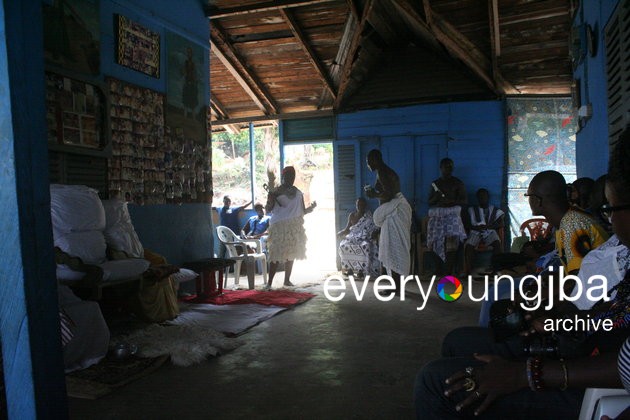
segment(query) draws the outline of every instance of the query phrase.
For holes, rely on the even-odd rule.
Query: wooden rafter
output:
[[[213,23],[211,31],[211,37],[210,41],[212,50],[215,54],[259,108],[262,111],[267,114],[274,114],[278,112],[278,108],[275,102],[271,96],[266,90],[258,79],[247,67],[237,52],[229,42],[218,23]]]
[[[288,24],[292,32],[298,41],[301,47],[305,52],[309,60],[316,70],[320,79],[321,79],[325,86],[333,97],[336,98],[335,90],[332,82],[326,70],[321,63],[312,47],[310,45],[305,35],[302,31],[297,21],[290,10],[286,9],[280,9],[280,12]]]
[[[277,0],[246,6],[241,6],[221,9],[208,5],[204,6],[204,12],[207,17],[212,20],[227,17],[268,11],[296,7],[305,6],[333,1],[334,0],[305,0],[301,1],[295,0]]]
[[[359,48],[362,38],[362,34],[368,21],[367,17],[369,16],[373,6],[373,0],[367,0],[361,18],[356,27],[347,53],[342,68],[339,86],[337,93],[337,97],[334,103],[334,108],[337,109],[340,105],[343,98],[343,95],[348,85],[354,64],[356,61],[358,48]]]
[[[455,58],[462,62],[494,92],[498,94],[515,91],[517,90],[499,77],[495,78],[492,74],[492,66],[491,62],[479,49],[475,44],[442,17],[433,11],[428,0],[424,0],[423,3],[427,20],[430,24],[424,22],[419,14],[408,2],[401,0],[393,0],[394,4],[407,15],[417,29],[421,30],[426,35],[427,33],[433,37]]]
[[[333,110],[318,110],[316,111],[305,111],[289,113],[282,113],[273,115],[261,116],[251,116],[247,117],[233,118],[226,120],[220,120],[213,122],[213,126],[229,125],[272,120],[280,120],[300,118],[322,117],[327,116],[333,116]]]
[[[223,105],[211,92],[211,96],[210,101],[212,111],[214,111],[217,116],[218,119],[228,119],[229,115],[227,111]]]
[[[355,2],[355,0],[346,0],[351,14],[357,22],[358,20],[359,22],[360,17],[357,6]]]
[[[229,119],[229,115],[227,111],[221,102],[214,97],[211,92],[210,104],[211,112],[216,117],[215,121],[226,120],[224,119]],[[225,128],[229,133],[234,134],[239,133],[240,129],[237,125],[229,124],[224,124]]]

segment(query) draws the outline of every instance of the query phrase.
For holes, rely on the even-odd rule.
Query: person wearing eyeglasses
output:
[[[597,306],[591,311],[601,320],[613,320],[613,329],[599,332],[590,336],[597,352],[591,352],[591,346],[581,355],[562,359],[501,352],[481,340],[481,331],[464,347],[451,347],[452,352],[426,365],[417,376],[414,393],[417,419],[448,419],[471,418],[489,419],[578,418],[584,390],[588,387],[610,388],[625,386],[630,393],[630,316],[630,273],[626,271],[616,295],[603,312]],[[605,193],[610,204],[602,210],[609,216],[620,245],[630,247],[630,129],[628,127],[611,157]],[[528,195],[533,208],[539,209],[539,201],[547,199],[549,190],[530,188]],[[617,418],[630,418],[630,407]],[[559,178],[554,174],[548,174],[548,180],[538,178],[538,182]],[[556,221],[563,222],[562,214]]]

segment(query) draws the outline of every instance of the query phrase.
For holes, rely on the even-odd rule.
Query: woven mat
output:
[[[67,395],[70,397],[86,399],[96,399],[106,395],[123,386],[138,379],[148,375],[156,370],[161,366],[169,359],[168,354],[153,358],[141,358],[132,356],[128,359],[121,361],[106,358],[97,364],[85,369],[67,374],[66,379]]]

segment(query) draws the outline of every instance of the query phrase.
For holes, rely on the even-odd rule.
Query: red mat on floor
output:
[[[186,302],[191,303],[206,303],[218,305],[237,304],[258,304],[270,306],[290,307],[304,302],[315,296],[315,294],[303,292],[296,292],[288,290],[273,290],[269,291],[247,290],[236,290],[232,291],[228,290],[219,296],[205,297],[192,296],[182,299]]]

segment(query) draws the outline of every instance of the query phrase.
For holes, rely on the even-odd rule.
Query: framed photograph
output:
[[[117,63],[156,78],[160,78],[160,36],[158,33],[146,28],[122,15],[115,15],[117,30],[117,53],[116,55]]]
[[[204,48],[174,33],[167,32],[166,36],[168,73],[167,78],[166,125],[179,137],[191,140],[199,144],[207,144],[207,132],[206,128],[207,116],[207,110],[204,97],[205,80],[208,76],[207,70],[204,66]]]

